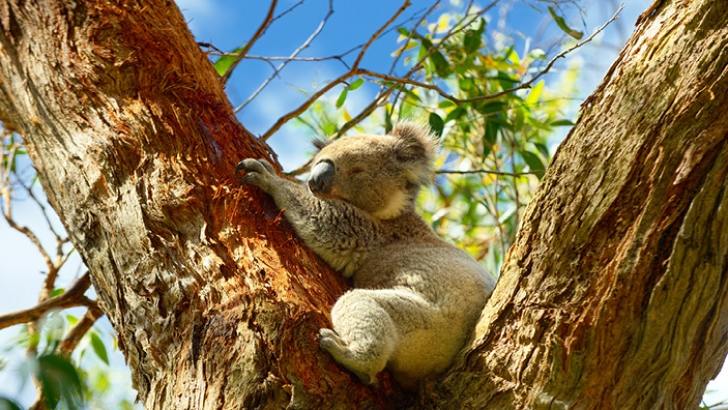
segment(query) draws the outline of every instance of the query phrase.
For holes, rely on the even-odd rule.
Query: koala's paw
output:
[[[245,183],[257,186],[267,192],[269,191],[275,178],[277,178],[273,167],[266,159],[259,159],[247,158],[239,162],[236,167],[236,172],[245,172],[241,179]]]
[[[335,360],[357,376],[364,384],[371,385],[377,384],[377,380],[374,375],[370,375],[358,368],[360,367],[353,358],[347,347],[345,342],[331,329],[323,328],[319,330],[319,344],[322,349],[330,353]]]
[[[346,349],[346,347],[344,343],[336,333],[331,329],[323,328],[319,330],[319,343],[321,348],[331,353],[334,351],[340,351]]]

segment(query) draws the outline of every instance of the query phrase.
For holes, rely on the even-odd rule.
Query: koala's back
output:
[[[416,309],[402,311],[400,306],[389,314],[397,315],[402,314],[396,321],[399,325],[399,343],[389,362],[388,366],[400,383],[405,385],[416,382],[426,376],[444,371],[451,363],[456,353],[462,348],[481,312],[483,307],[495,284],[493,278],[484,271],[476,261],[462,251],[436,237],[428,228],[426,233],[421,232],[414,236],[406,236],[371,251],[354,275],[355,288],[393,289],[405,292],[414,292],[421,296],[424,303]]]

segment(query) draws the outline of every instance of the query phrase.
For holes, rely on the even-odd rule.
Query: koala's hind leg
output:
[[[425,329],[430,327],[434,309],[421,295],[406,289],[356,289],[346,293],[338,299],[332,310],[332,319],[334,330],[322,329],[320,333],[320,343],[323,348],[331,353],[335,360],[357,375],[364,383],[374,383],[376,374],[385,368],[400,343],[402,335],[417,329]]]
[[[384,369],[394,350],[399,337],[397,328],[387,309],[383,307],[375,290],[356,289],[346,293],[338,299],[332,310],[332,318],[334,330],[328,329],[320,329],[320,344],[322,348],[330,353],[336,361],[357,375],[364,383],[371,384],[376,382],[376,374]]]

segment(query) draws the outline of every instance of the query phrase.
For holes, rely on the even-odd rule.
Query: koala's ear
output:
[[[332,142],[330,141],[332,140],[327,140],[319,138],[314,138],[312,141],[313,146],[319,151]]]
[[[422,125],[414,122],[401,122],[395,126],[390,135],[397,137],[398,141],[395,147],[395,154],[397,159],[404,162],[419,161],[431,162],[434,158],[438,143],[428,127]]]

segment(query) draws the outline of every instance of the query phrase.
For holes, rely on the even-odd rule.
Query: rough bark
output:
[[[236,122],[216,75],[194,42],[174,4],[160,0],[114,5],[102,1],[29,3],[18,0],[0,3],[0,119],[23,132],[47,194],[89,267],[103,307],[113,324],[146,408],[273,408],[382,407],[397,401],[386,376],[378,390],[361,386],[318,350],[314,332],[327,322],[328,307],[345,286],[298,242],[268,199],[252,188],[240,187],[232,177],[234,162],[245,156],[269,157],[269,152]],[[660,1],[644,19],[597,93],[585,105],[581,119],[558,153],[526,216],[495,293],[485,310],[470,352],[438,383],[427,387],[421,405],[444,408],[688,408],[696,404],[709,378],[716,372],[727,350],[728,200],[724,191],[728,165],[728,31],[728,2],[709,0],[683,1]]]
[[[659,1],[642,17],[635,32],[595,93],[583,105],[580,119],[558,151],[529,209],[504,265],[496,291],[484,310],[471,351],[435,390],[438,406],[449,408],[558,408],[599,409],[697,408],[707,382],[717,374],[728,350],[728,196],[726,185],[728,163],[728,1],[701,0],[697,1]]]
[[[6,125],[21,131],[50,202],[58,213],[90,271],[102,307],[114,326],[140,398],[148,409],[325,407],[326,402],[349,408],[382,406],[392,393],[386,380],[378,390],[362,386],[318,349],[317,330],[328,324],[328,309],[346,285],[300,244],[268,198],[254,188],[241,187],[234,177],[234,164],[243,157],[271,158],[267,147],[259,143],[236,121],[217,74],[195,42],[174,2],[161,0],[129,2],[47,0],[37,2],[17,1],[0,2],[0,114]]]

